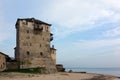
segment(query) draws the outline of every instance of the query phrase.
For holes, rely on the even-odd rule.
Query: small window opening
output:
[[[41,48],[41,43],[40,46]]]
[[[5,65],[4,61],[3,64],[4,65]]]
[[[29,33],[29,30],[27,30],[27,33]]]
[[[40,52],[40,55],[43,56],[43,54],[44,53]]]
[[[27,51],[27,55],[30,55],[30,53],[31,52]]]
[[[47,26],[47,30],[48,32],[48,28]]]

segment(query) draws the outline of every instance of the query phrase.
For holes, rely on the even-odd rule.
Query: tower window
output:
[[[30,55],[30,53],[31,52],[27,51],[27,55]]]
[[[40,55],[43,56],[43,54],[44,53],[40,52]]]
[[[27,33],[29,33],[29,30],[27,30]]]
[[[3,64],[4,65],[5,65],[4,61]]]
[[[40,46],[41,48],[41,43]]]
[[[47,28],[46,26],[47,30],[46,30],[48,33],[48,26]]]

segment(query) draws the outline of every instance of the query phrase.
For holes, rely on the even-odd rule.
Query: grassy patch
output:
[[[37,68],[33,68],[35,69],[13,69],[3,71],[5,72],[14,72],[27,73],[41,73],[41,69]]]

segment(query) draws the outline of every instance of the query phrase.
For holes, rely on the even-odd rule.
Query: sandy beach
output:
[[[9,73],[0,73],[0,80],[114,80],[118,78],[114,76],[103,75],[97,74],[80,73],[67,73],[65,72],[53,74],[30,74],[26,73],[28,74],[24,73],[16,73],[13,72]]]

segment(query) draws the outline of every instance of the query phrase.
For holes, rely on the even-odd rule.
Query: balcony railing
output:
[[[50,36],[53,36],[52,32],[51,34],[50,32]]]
[[[53,39],[53,35],[54,34],[50,33],[50,41],[54,40]]]
[[[54,40],[53,39],[53,37],[50,37],[50,41]]]
[[[37,31],[42,31],[43,29],[43,27],[34,27],[34,30]]]

